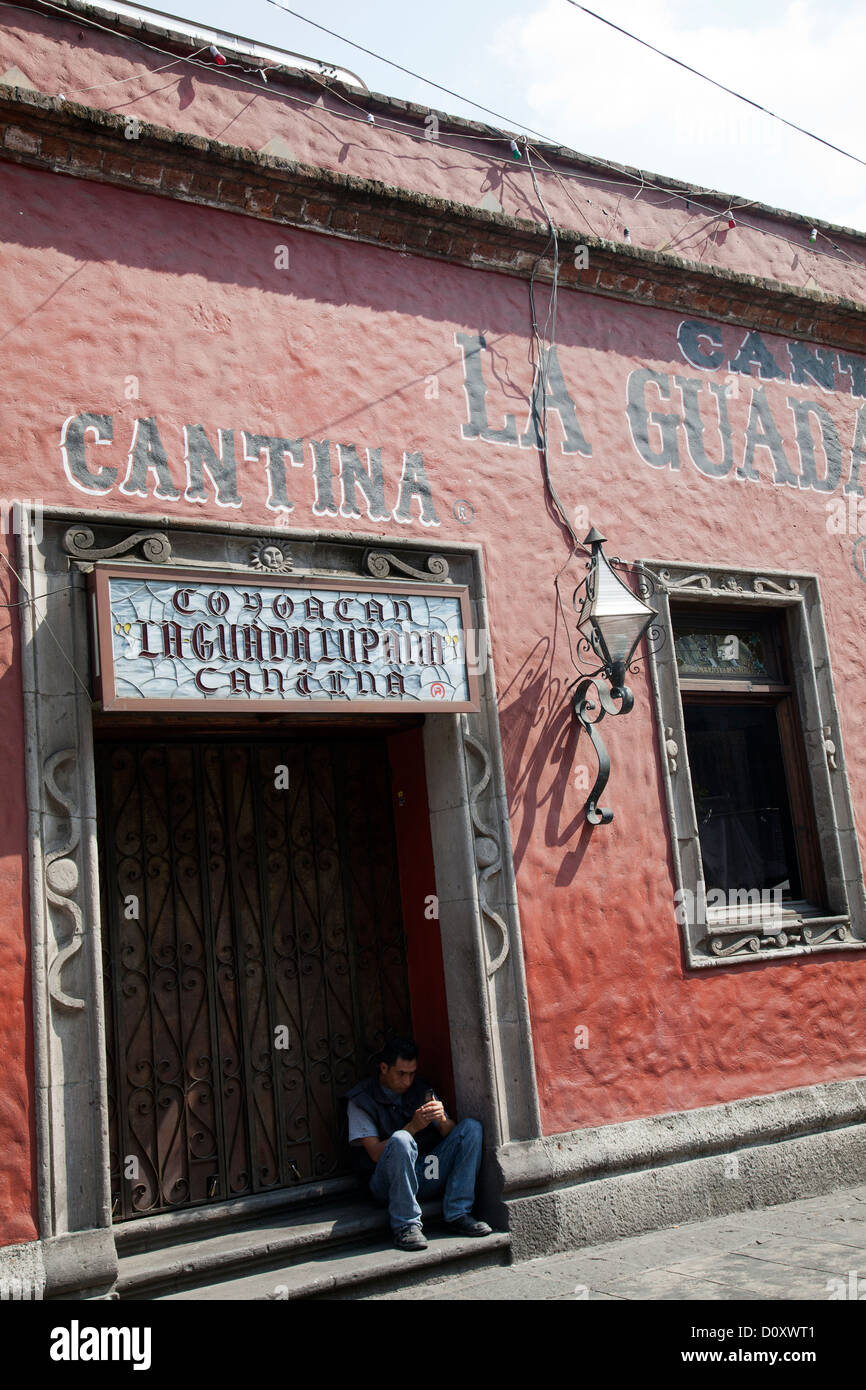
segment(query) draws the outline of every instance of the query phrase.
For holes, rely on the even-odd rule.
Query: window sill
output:
[[[725,957],[747,961],[762,958],[814,953],[819,950],[866,949],[866,943],[852,937],[850,915],[823,915],[810,904],[790,904],[779,913],[749,913],[746,907],[739,914],[709,915],[706,925],[706,945],[709,956],[689,962],[694,966],[710,965]]]

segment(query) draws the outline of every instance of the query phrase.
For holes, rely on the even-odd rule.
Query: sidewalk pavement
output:
[[[365,1301],[403,1299],[464,1300],[752,1301],[797,1300],[823,1301],[866,1300],[866,1185],[822,1196],[683,1225],[507,1266],[453,1275],[389,1293],[370,1294]]]

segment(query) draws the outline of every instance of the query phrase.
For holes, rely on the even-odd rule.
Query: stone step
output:
[[[510,1236],[499,1232],[485,1238],[454,1237],[426,1227],[427,1250],[419,1252],[396,1251],[389,1241],[374,1240],[321,1253],[285,1266],[279,1266],[220,1281],[156,1294],[153,1301],[289,1301],[301,1299],[346,1300],[365,1298],[373,1291],[388,1292],[471,1270],[507,1265],[510,1257]]]
[[[356,1178],[348,1177],[328,1180],[222,1202],[211,1203],[174,1212],[166,1212],[114,1224],[113,1231],[119,1257],[199,1240],[230,1228],[240,1230],[269,1217],[276,1220],[283,1215],[314,1208],[331,1203],[349,1201],[361,1195]]]
[[[293,1258],[320,1248],[335,1246],[370,1235],[376,1236],[387,1227],[387,1212],[366,1201],[346,1199],[342,1201],[285,1209],[259,1215],[257,1219],[184,1232],[183,1238],[172,1244],[159,1243],[150,1248],[118,1249],[119,1261],[118,1293],[121,1298],[147,1297],[150,1291],[204,1283],[232,1275],[235,1271],[280,1263],[288,1264]]]
[[[509,1237],[461,1240],[436,1231],[441,1224],[441,1203],[424,1204],[421,1211],[432,1252],[398,1252],[391,1245],[387,1211],[357,1194],[357,1189],[336,1199],[332,1189],[327,1195],[332,1199],[278,1205],[273,1202],[251,1214],[247,1204],[229,1204],[220,1212],[172,1214],[150,1243],[146,1240],[148,1223],[142,1222],[136,1232],[117,1231],[119,1270],[117,1293],[121,1299],[153,1298],[171,1295],[197,1297],[201,1290],[231,1281],[247,1286],[248,1279],[262,1275],[255,1288],[271,1289],[277,1283],[302,1290],[282,1297],[313,1297],[308,1291],[333,1287],[333,1259],[342,1257],[344,1246],[354,1247],[353,1261],[340,1276],[340,1285],[350,1285],[383,1263],[388,1272],[400,1272],[407,1263],[417,1270],[469,1257],[484,1258],[482,1247],[496,1254],[498,1263],[508,1256]],[[268,1292],[248,1294],[215,1293],[209,1297],[269,1297]],[[277,1269],[285,1276],[276,1280]],[[177,1238],[168,1244],[172,1231]]]

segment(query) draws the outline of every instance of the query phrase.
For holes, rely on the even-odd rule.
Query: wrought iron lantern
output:
[[[586,818],[591,825],[608,824],[613,820],[613,810],[599,807],[598,802],[610,776],[610,758],[597,728],[605,715],[627,714],[633,708],[634,696],[625,683],[625,676],[639,643],[656,616],[656,612],[638,597],[616,573],[602,548],[606,538],[593,527],[583,543],[592,549],[586,581],[574,592],[573,603],[579,614],[577,626],[584,640],[583,646],[602,664],[578,683],[573,702],[575,716],[590,738],[598,758],[599,772],[586,803]],[[597,701],[587,698],[591,686],[595,688]],[[585,589],[578,609],[580,588]],[[600,707],[594,720],[589,714]]]

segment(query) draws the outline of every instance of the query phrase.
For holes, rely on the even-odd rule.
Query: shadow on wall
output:
[[[513,845],[515,871],[519,869],[538,822],[543,819],[545,846],[554,849],[565,849],[556,874],[555,886],[565,886],[573,882],[591,838],[592,827],[586,822],[583,804],[587,793],[572,791],[571,779],[577,755],[579,728],[572,713],[571,694],[578,677],[568,683],[553,674],[558,622],[554,624],[553,637],[540,637],[499,699],[499,718],[507,785],[510,790],[509,811],[512,821],[520,826]],[[567,820],[568,810],[576,806],[575,813]]]
[[[517,874],[527,851],[541,830],[548,854],[544,862],[557,864],[553,883],[556,888],[568,887],[576,878],[595,831],[585,818],[585,802],[599,768],[595,751],[574,717],[572,702],[576,685],[581,677],[572,661],[563,662],[561,633],[568,619],[565,611],[556,604],[551,636],[540,636],[507,686],[503,687],[498,700],[500,729],[512,832],[514,866]],[[651,792],[659,808],[665,874],[658,881],[672,893],[676,882],[672,846],[663,815],[666,799],[659,729],[651,713],[651,736],[645,754],[652,757]],[[668,890],[657,909],[669,912],[683,975],[688,971],[684,941],[676,928]],[[645,698],[651,710],[652,697],[647,674]],[[646,670],[645,653],[639,652],[634,659]],[[587,779],[578,783],[575,775],[583,767]],[[741,962],[734,969],[741,973],[745,967]]]

